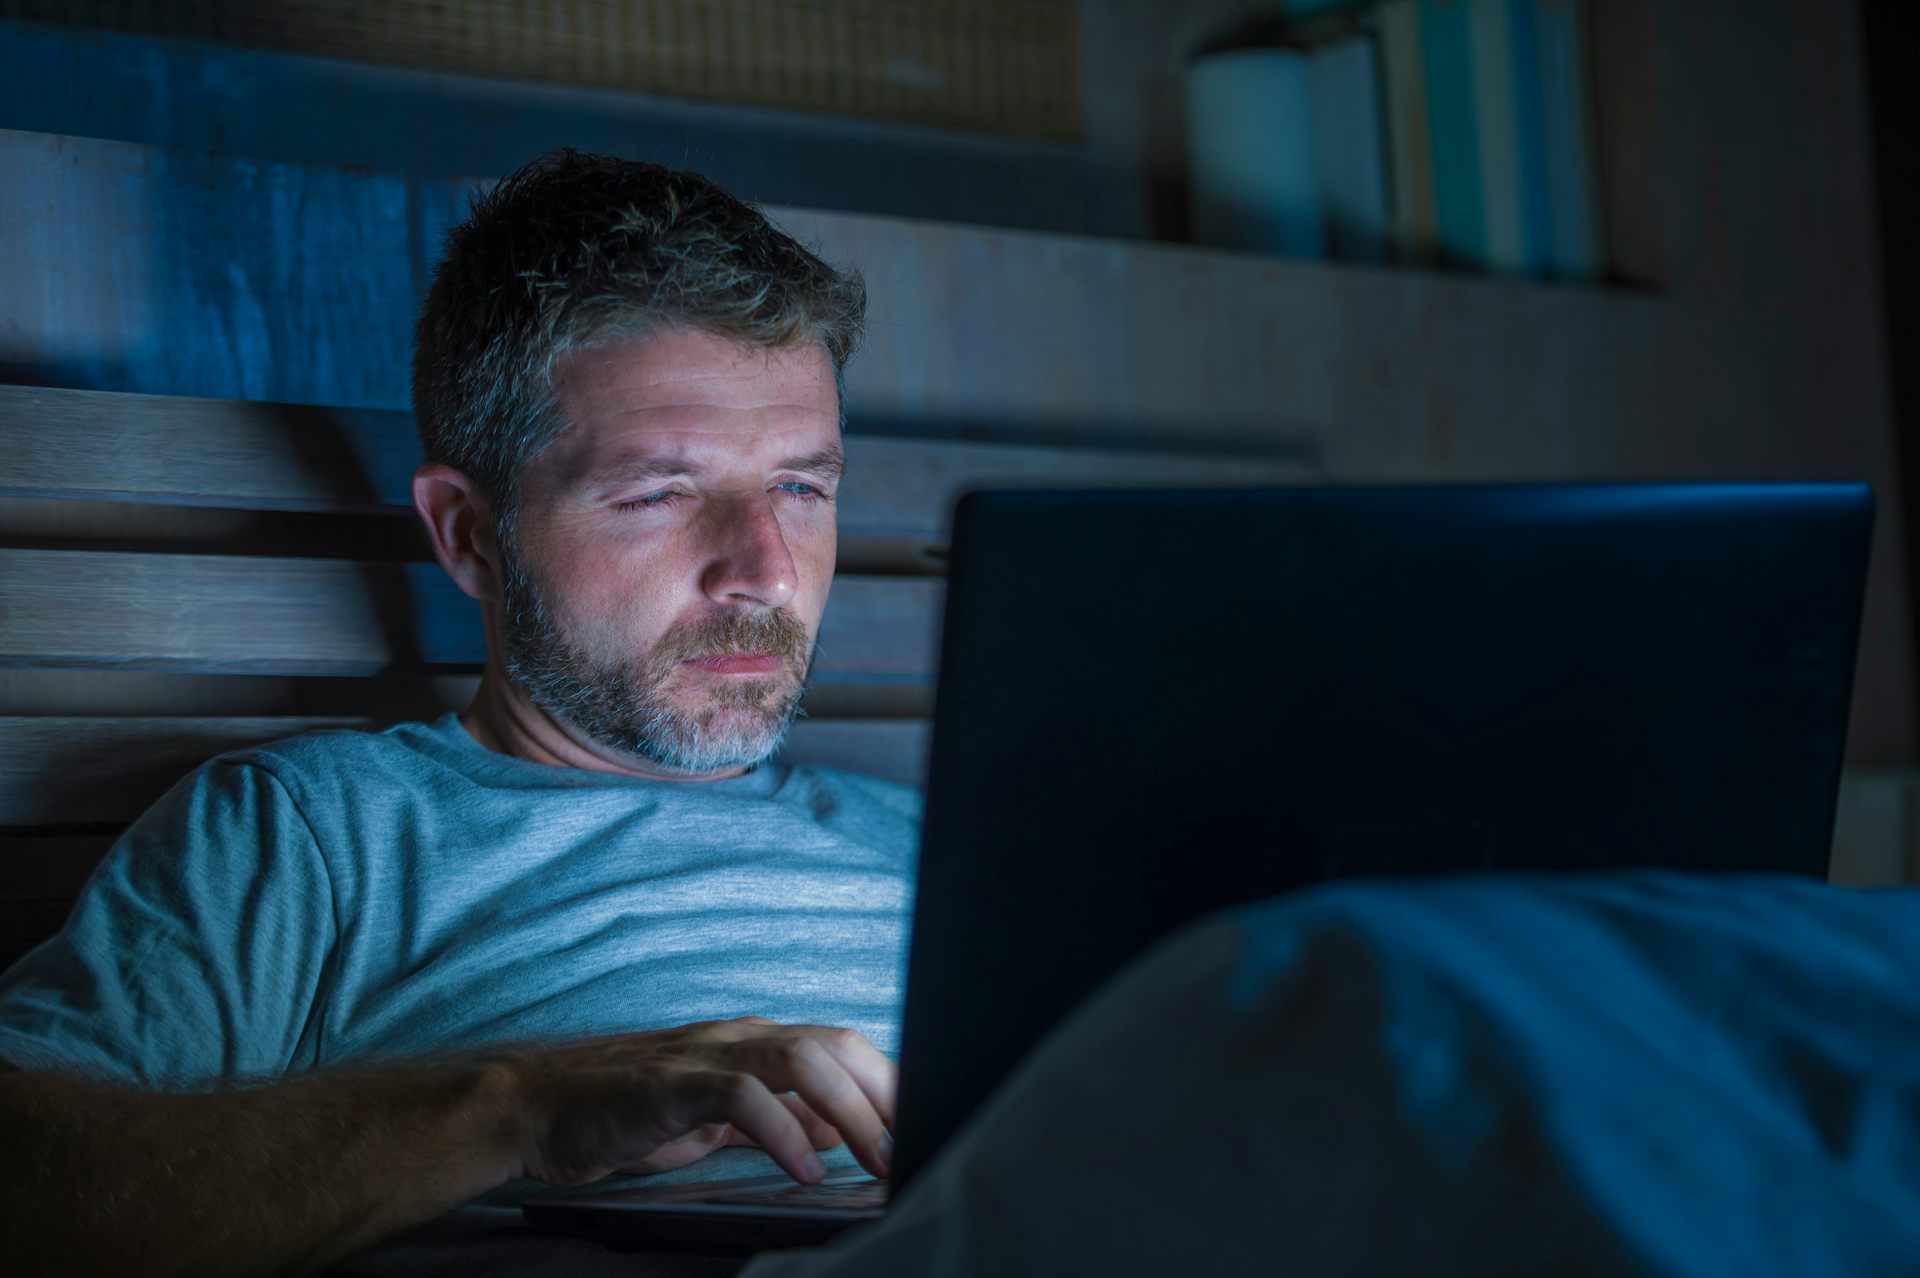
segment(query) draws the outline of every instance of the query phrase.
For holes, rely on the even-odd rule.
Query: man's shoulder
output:
[[[455,744],[447,740],[449,733],[463,731],[450,717],[433,723],[409,721],[378,729],[348,724],[313,729],[223,753],[208,761],[206,772],[258,770],[267,774],[291,790],[347,782],[401,782],[435,756],[444,756]]]

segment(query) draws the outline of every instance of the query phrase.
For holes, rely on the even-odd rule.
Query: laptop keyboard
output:
[[[887,1182],[875,1180],[813,1185],[795,1185],[772,1191],[713,1197],[702,1201],[721,1203],[749,1202],[771,1206],[794,1207],[816,1207],[846,1210],[870,1210],[884,1208],[887,1201]]]

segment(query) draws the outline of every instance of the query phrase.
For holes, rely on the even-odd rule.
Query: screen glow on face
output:
[[[567,428],[525,471],[521,505],[500,532],[501,629],[509,676],[535,703],[594,742],[675,772],[702,773],[752,766],[780,749],[806,687],[837,550],[835,501],[843,469],[837,381],[825,349],[811,343],[763,350],[705,333],[670,331],[577,352],[555,366],[554,389]]]
[[[805,625],[782,610],[735,611],[672,629],[644,653],[623,652],[565,633],[508,537],[502,539],[503,618],[510,676],[540,706],[602,744],[672,770],[697,773],[752,766],[779,752],[797,712],[811,672],[813,651]],[[764,654],[779,655],[783,664],[771,677],[717,681],[691,688],[683,662],[708,656]]]

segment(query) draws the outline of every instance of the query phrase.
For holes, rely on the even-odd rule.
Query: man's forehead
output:
[[[566,478],[575,482],[614,483],[682,475],[696,478],[719,469],[742,467],[797,471],[836,480],[844,471],[844,454],[837,441],[806,449],[804,438],[796,443],[789,434],[782,433],[755,442],[753,447],[741,447],[741,441],[731,435],[715,443],[710,437],[690,447],[675,447],[669,440],[657,440],[652,447],[630,447],[599,455],[587,452],[567,468]]]
[[[818,407],[839,402],[831,358],[819,342],[801,341],[773,347],[759,346],[700,331],[671,328],[639,336],[616,339],[567,352],[556,359],[551,370],[556,395],[590,409],[630,407],[667,410],[715,405],[749,407],[783,402],[799,406]]]
[[[763,350],[702,333],[669,332],[574,353],[555,367],[554,389],[567,425],[546,451],[540,468],[565,485],[736,468],[805,468],[831,475],[840,471],[839,402],[830,359],[816,344]]]

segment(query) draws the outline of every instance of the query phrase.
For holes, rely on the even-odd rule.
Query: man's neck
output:
[[[698,775],[662,768],[636,756],[585,738],[529,700],[493,659],[489,660],[474,700],[460,716],[464,728],[480,744],[499,753],[545,765],[616,774],[663,781],[698,782],[719,780],[744,774],[748,769],[741,767]]]

